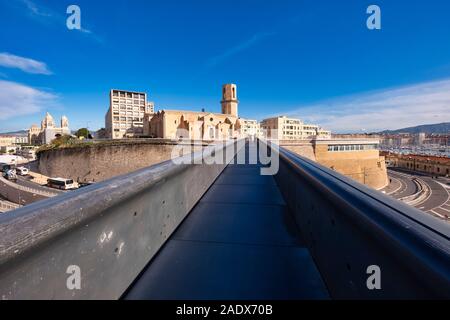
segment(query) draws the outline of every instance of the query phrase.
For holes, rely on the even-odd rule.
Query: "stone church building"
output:
[[[182,138],[210,140],[220,140],[229,139],[241,136],[242,122],[244,120],[238,118],[238,111],[237,88],[235,84],[225,84],[222,90],[222,99],[221,103],[222,109],[222,113],[199,112],[176,110],[161,110],[154,114],[146,114],[144,117],[144,135],[156,138],[175,139]]]
[[[70,135],[71,133],[69,126],[68,118],[66,116],[62,116],[60,122],[60,127],[57,127],[54,120],[52,116],[47,112],[45,118],[41,121],[41,125],[40,129],[36,124],[32,125],[28,132],[29,142],[34,145],[47,144],[56,138],[60,136],[66,135]]]

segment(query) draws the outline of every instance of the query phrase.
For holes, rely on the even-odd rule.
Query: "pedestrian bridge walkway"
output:
[[[328,298],[328,293],[319,273],[296,224],[272,176],[262,176],[259,168],[263,165],[259,164],[229,164],[222,173],[144,271],[126,296],[129,299],[319,299]],[[249,148],[257,148],[256,143],[251,143],[242,151],[248,156],[250,152]]]

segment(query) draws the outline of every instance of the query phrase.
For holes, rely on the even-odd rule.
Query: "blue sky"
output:
[[[311,121],[338,132],[371,131],[420,124],[450,121],[450,2],[441,0],[392,1],[339,0],[241,1],[191,0],[187,1],[107,0],[9,0],[0,2],[0,132],[26,128],[39,121],[47,110],[58,118],[63,114],[69,117],[72,129],[88,126],[93,130],[104,126],[104,115],[107,109],[109,88],[118,88],[148,92],[157,109],[184,109],[220,112],[221,84],[233,82],[238,85],[240,117],[259,119],[273,115],[284,114]],[[81,9],[81,30],[68,30],[66,26],[66,7],[76,3]],[[382,30],[368,30],[366,9],[371,3],[381,7]]]

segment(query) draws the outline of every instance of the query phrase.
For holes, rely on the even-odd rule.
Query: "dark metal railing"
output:
[[[209,160],[219,156],[226,158],[230,153],[234,158],[239,144],[233,141],[223,146],[210,146],[201,151],[183,156],[185,164],[177,164],[171,160],[46,200],[0,215],[0,299],[115,299],[119,298],[181,222],[226,166],[226,162],[209,164]],[[79,288],[69,285],[76,275],[75,270],[79,270],[81,282]]]
[[[450,298],[450,225],[445,222],[367,187],[319,164],[296,154],[286,149],[277,147],[271,152],[279,152],[280,168],[275,178],[288,206],[292,212],[328,288],[333,298],[387,299],[426,298]],[[373,266],[378,267],[381,283],[380,289],[374,288],[370,282],[374,281]]]

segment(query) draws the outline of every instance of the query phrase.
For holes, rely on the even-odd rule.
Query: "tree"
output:
[[[89,130],[86,128],[80,128],[80,129],[76,131],[75,135],[79,138],[83,137],[84,138],[89,138],[90,136]]]
[[[72,144],[76,142],[77,140],[77,139],[69,135],[58,135],[58,137],[57,137],[51,141],[50,145],[57,147]]]

